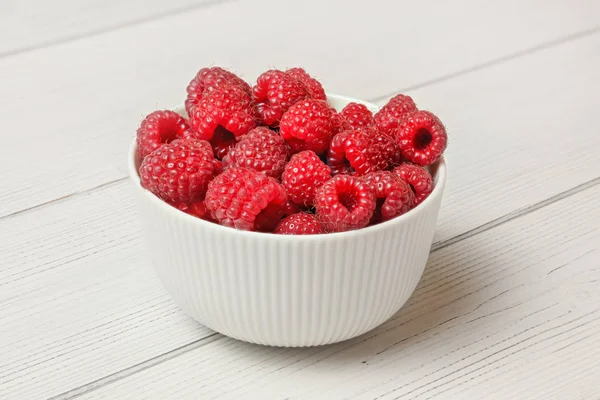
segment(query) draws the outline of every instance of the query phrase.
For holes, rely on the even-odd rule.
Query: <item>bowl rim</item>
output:
[[[447,177],[445,156],[442,156],[436,163],[436,172],[434,180],[434,189],[426,199],[416,207],[404,214],[379,224],[349,231],[308,235],[284,235],[271,233],[240,230],[204,220],[186,213],[168,204],[154,194],[142,187],[136,166],[137,142],[134,136],[128,152],[128,175],[139,195],[146,198],[157,207],[161,208],[167,213],[185,223],[195,224],[206,229],[213,229],[217,231],[221,231],[225,234],[238,235],[242,237],[267,238],[282,241],[323,241],[359,237],[388,229],[414,218],[419,214],[427,212],[431,208],[431,204],[437,198],[442,196]],[[360,103],[365,105],[374,112],[380,108],[375,104],[345,96],[331,93],[327,93],[327,98],[343,101]],[[182,105],[174,108],[175,110],[183,109]]]

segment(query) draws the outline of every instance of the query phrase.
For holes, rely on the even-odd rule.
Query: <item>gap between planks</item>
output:
[[[218,340],[226,337],[217,333],[213,333],[208,336],[199,339],[162,354],[89,383],[60,394],[49,399],[50,400],[65,400],[75,398],[96,390],[102,387],[120,380],[124,379],[137,373],[172,359],[190,351],[194,350]],[[539,202],[526,207],[521,208],[469,231],[446,240],[434,243],[431,252],[432,253],[489,230],[521,217],[559,201],[577,194],[600,184],[600,176],[589,181]]]
[[[129,178],[125,177],[116,179],[106,182],[88,189],[68,194],[58,198],[30,207],[13,212],[6,215],[0,216],[0,222],[5,219],[11,218],[28,212],[40,209],[53,204],[62,202],[70,199],[79,197],[81,195],[85,195],[90,194],[95,191],[104,188],[115,186]]]
[[[93,391],[106,385],[120,380],[162,363],[188,352],[196,349],[220,339],[224,337],[216,332],[197,340],[137,364],[84,385],[53,397],[47,400],[58,400],[74,398]]]
[[[400,92],[407,92],[419,89],[439,83],[474,72],[476,72],[490,67],[508,62],[526,56],[531,55],[549,49],[553,47],[562,45],[596,34],[600,32],[600,25],[596,27],[569,35],[550,41],[501,57],[444,75],[410,86],[404,88]],[[393,96],[398,92],[393,92],[368,100],[371,102],[376,102],[381,101]]]
[[[74,41],[128,28],[176,16],[200,9],[205,8],[209,8],[215,5],[238,1],[240,0],[213,0],[174,9],[157,14],[116,24],[93,30],[80,34],[70,35],[63,37],[11,50],[0,52],[0,60],[13,56],[22,54],[50,47],[56,46]]]

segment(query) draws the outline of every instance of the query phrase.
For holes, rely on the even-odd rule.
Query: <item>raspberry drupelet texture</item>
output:
[[[429,196],[433,189],[433,180],[426,168],[410,163],[402,163],[392,171],[409,185],[414,193],[413,209],[414,208]]]
[[[377,201],[375,211],[371,219],[370,224],[375,224],[389,220],[405,213],[412,208],[414,200],[414,194],[410,186],[397,175],[389,171],[378,171],[366,175],[361,178],[374,191]]]
[[[280,134],[287,142],[293,152],[299,152],[305,150],[311,150],[318,154],[323,153],[327,150],[331,137],[338,131],[338,126],[336,125],[335,110],[328,105],[326,101],[313,99],[306,99],[295,104],[287,110],[281,119],[280,128]]]
[[[347,124],[347,129],[359,129],[365,127],[371,127],[375,125],[375,123],[372,112],[368,109],[365,105],[352,102],[344,107],[340,113],[340,114],[344,119]]]
[[[223,164],[225,168],[233,166],[250,168],[275,178],[279,178],[283,171],[287,160],[288,152],[287,146],[283,138],[274,131],[266,127],[257,127],[241,137],[237,144],[227,154],[223,159]]]
[[[290,107],[299,101],[311,96],[308,88],[304,84],[283,71],[275,70],[269,70],[259,76],[256,84],[253,88],[253,94],[259,116],[263,123],[268,126],[278,126],[282,116]]]
[[[299,205],[293,202],[288,198],[283,208],[283,214],[284,216],[288,216],[294,214],[304,211]]]
[[[399,94],[394,97],[374,115],[375,122],[380,131],[393,137],[398,126],[402,119],[413,112],[417,111],[417,107],[411,97]]]
[[[201,219],[209,221],[214,222],[206,206],[204,201],[199,201],[189,204],[183,203],[177,206],[178,209],[186,213]]]
[[[375,128],[368,128],[357,129],[345,131],[338,134],[332,139],[328,153],[327,163],[331,168],[334,174],[338,174],[363,175],[368,173],[386,169],[392,166],[397,162],[399,151],[398,147],[394,140],[389,136],[382,133]]]
[[[317,215],[321,221],[326,231],[331,232],[340,232],[362,228],[368,225],[372,217],[376,207],[376,200],[375,195],[371,187],[364,182],[358,177],[346,175],[337,175],[320,187],[317,191],[314,202]]]
[[[440,158],[446,147],[447,143],[447,134],[444,126],[437,116],[428,111],[418,111],[405,117],[397,128],[395,137],[404,158],[416,164],[424,166],[432,164]]]
[[[214,161],[211,145],[205,141],[189,138],[176,140],[159,148],[147,156],[143,161],[139,169],[142,186],[164,200],[176,205],[195,202],[204,198],[209,182],[213,177],[217,165]]]
[[[352,129],[346,118],[343,117],[341,113],[335,112],[333,119],[334,127],[335,125],[334,135],[347,130],[351,130]]]
[[[326,95],[323,87],[320,82],[312,77],[302,68],[296,67],[296,68],[287,69],[286,73],[298,81],[304,84],[307,88],[309,92],[311,98],[323,100],[326,100]]]
[[[137,146],[139,155],[142,160],[149,154],[161,146],[174,140],[183,138],[188,134],[189,126],[185,119],[176,112],[168,110],[159,110],[151,113],[142,121],[137,131]]]
[[[292,156],[290,160],[286,165],[282,177],[282,182],[284,186],[289,200],[304,207],[312,207],[315,195],[317,189],[326,182],[331,179],[331,170],[313,151],[307,150]]]
[[[214,172],[213,176],[215,176],[219,174],[223,171],[224,168],[222,163],[220,160],[214,159],[213,158]]]
[[[296,213],[285,218],[279,223],[274,232],[275,234],[298,235],[321,234],[325,232],[320,221],[314,214],[302,213]]]
[[[239,167],[230,167],[212,180],[209,185],[205,201],[206,206],[211,212],[212,217],[222,225],[242,230],[246,230],[266,232],[272,232],[275,228],[283,215],[286,199],[285,188],[274,179],[252,169]]]
[[[235,85],[240,87],[249,94],[251,94],[251,89],[249,85],[235,74],[220,67],[212,67],[210,68],[202,68],[191,81],[187,88],[187,97],[185,102],[185,106],[188,116],[192,114],[193,108],[197,105],[204,94],[224,86]]]
[[[257,114],[250,95],[239,86],[224,86],[206,93],[200,100],[194,108],[190,116],[190,125],[192,129],[191,135],[196,138],[206,140],[212,140],[216,132],[220,132],[221,135],[229,133],[237,138],[245,134],[257,125]]]

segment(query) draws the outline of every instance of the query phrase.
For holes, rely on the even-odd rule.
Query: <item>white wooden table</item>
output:
[[[0,399],[211,399],[600,399],[600,78],[600,3],[596,0],[395,0],[383,1],[169,0],[126,1],[112,0],[2,0],[0,7]],[[182,102],[185,86],[198,69],[209,64],[232,68],[250,81],[268,67],[303,66],[325,84],[327,90],[381,103],[398,91],[412,95],[421,107],[435,111],[449,127],[449,181],[429,262],[418,289],[403,309],[386,324],[354,340],[314,349],[278,349],[245,344],[217,334],[192,321],[169,299],[150,266],[126,175],[126,149],[143,114]]]

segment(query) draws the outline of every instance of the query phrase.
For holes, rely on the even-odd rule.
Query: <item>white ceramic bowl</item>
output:
[[[134,185],[142,224],[151,260],[164,286],[178,305],[193,318],[211,329],[234,338],[259,344],[279,346],[310,346],[332,343],[355,337],[380,325],[398,311],[411,295],[421,277],[429,254],[446,179],[445,163],[442,159],[434,169],[435,188],[426,200],[408,213],[379,225],[348,232],[320,235],[290,236],[241,231],[200,220],[171,207],[140,186],[135,140],[129,152],[129,173]],[[328,95],[330,104],[339,110],[351,101],[363,103],[374,111],[377,106],[337,95]]]

